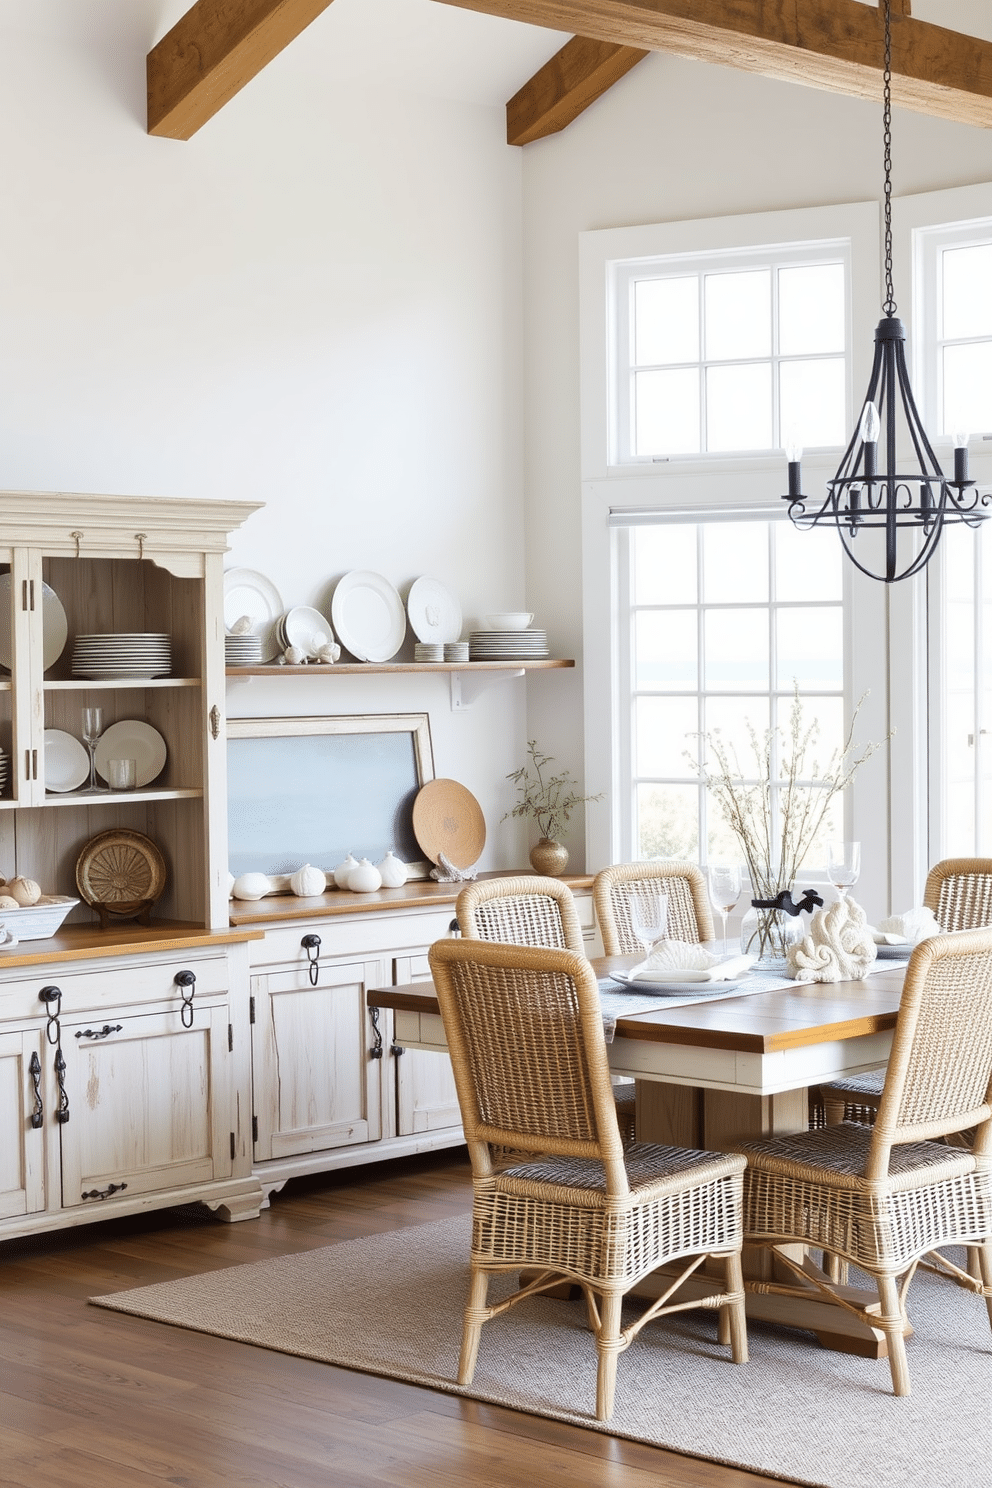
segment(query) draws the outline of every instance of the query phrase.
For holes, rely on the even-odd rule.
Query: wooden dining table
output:
[[[861,980],[811,984],[619,1016],[608,1052],[613,1073],[637,1080],[638,1140],[723,1151],[745,1136],[787,1134],[808,1128],[810,1087],[884,1065],[890,1048],[905,972],[905,963],[895,962]],[[745,1252],[748,1316],[808,1329],[826,1346],[870,1357],[886,1356],[882,1333],[826,1299],[812,1285],[808,1302],[761,1292],[761,1284],[773,1276],[770,1253],[755,1246]],[[369,991],[369,1005],[393,1011],[395,1043],[401,1046],[446,1053],[444,1030],[432,982]],[[597,957],[590,962],[599,979],[630,968],[640,957]],[[661,1285],[649,1277],[639,1291],[650,1296]]]

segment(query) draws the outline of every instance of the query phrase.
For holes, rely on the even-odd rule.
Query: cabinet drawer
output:
[[[452,906],[447,905],[440,909],[404,914],[393,912],[368,912],[345,916],[329,916],[266,927],[264,941],[252,943],[251,952],[252,971],[261,972],[271,969],[286,969],[307,964],[307,953],[301,946],[301,939],[308,934],[320,936],[319,959],[362,957],[381,954],[392,955],[409,946],[419,949],[446,935],[453,915]]]
[[[229,983],[228,961],[226,955],[211,957],[170,955],[168,959],[110,964],[80,972],[64,963],[56,963],[19,980],[0,985],[0,1021],[6,1022],[45,1015],[46,1008],[39,995],[43,987],[56,986],[62,991],[61,1014],[63,1018],[77,1012],[107,1010],[128,1006],[153,1003],[181,1004],[181,994],[174,977],[181,971],[192,971],[196,978],[194,995],[197,1000],[226,995]]]

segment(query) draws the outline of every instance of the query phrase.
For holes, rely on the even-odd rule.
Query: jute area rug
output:
[[[823,1488],[992,1488],[992,1330],[983,1300],[931,1276],[918,1276],[909,1297],[915,1333],[909,1344],[913,1394],[900,1400],[891,1395],[888,1364],[822,1350],[810,1334],[752,1325],[749,1364],[735,1367],[716,1341],[716,1313],[687,1313],[650,1325],[619,1359],[616,1413],[606,1429],[595,1422],[595,1352],[582,1301],[531,1300],[485,1325],[474,1383],[464,1391],[454,1384],[467,1284],[469,1220],[460,1218],[91,1299],[98,1306],[529,1412]],[[512,1289],[501,1277],[490,1289]]]

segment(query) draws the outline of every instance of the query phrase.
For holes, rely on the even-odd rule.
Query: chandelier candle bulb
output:
[[[967,484],[969,480],[968,447],[969,434],[964,432],[954,434],[954,483],[961,485]]]
[[[864,475],[867,480],[873,478],[877,471],[877,445],[881,427],[879,413],[873,401],[868,401],[864,408],[859,431],[864,453]]]
[[[786,446],[786,456],[788,464],[789,497],[801,497],[801,463],[803,448],[797,441],[791,440]]]

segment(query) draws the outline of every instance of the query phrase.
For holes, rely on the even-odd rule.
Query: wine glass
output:
[[[96,779],[95,752],[97,743],[103,732],[103,717],[102,708],[96,707],[87,707],[82,709],[82,737],[88,748],[90,756],[90,773],[88,790],[93,793],[101,788],[97,786]]]
[[[847,890],[857,882],[860,874],[860,842],[843,842],[837,841],[828,843],[828,856],[827,875],[831,883],[836,887],[841,898],[846,898]]]
[[[723,947],[724,954],[728,954],[727,920],[730,912],[736,905],[742,892],[742,872],[740,864],[714,864],[710,866],[708,878],[710,899],[714,907],[721,914]]]
[[[631,893],[630,904],[631,929],[647,953],[666,935],[668,912],[668,895],[652,885],[640,885]]]

